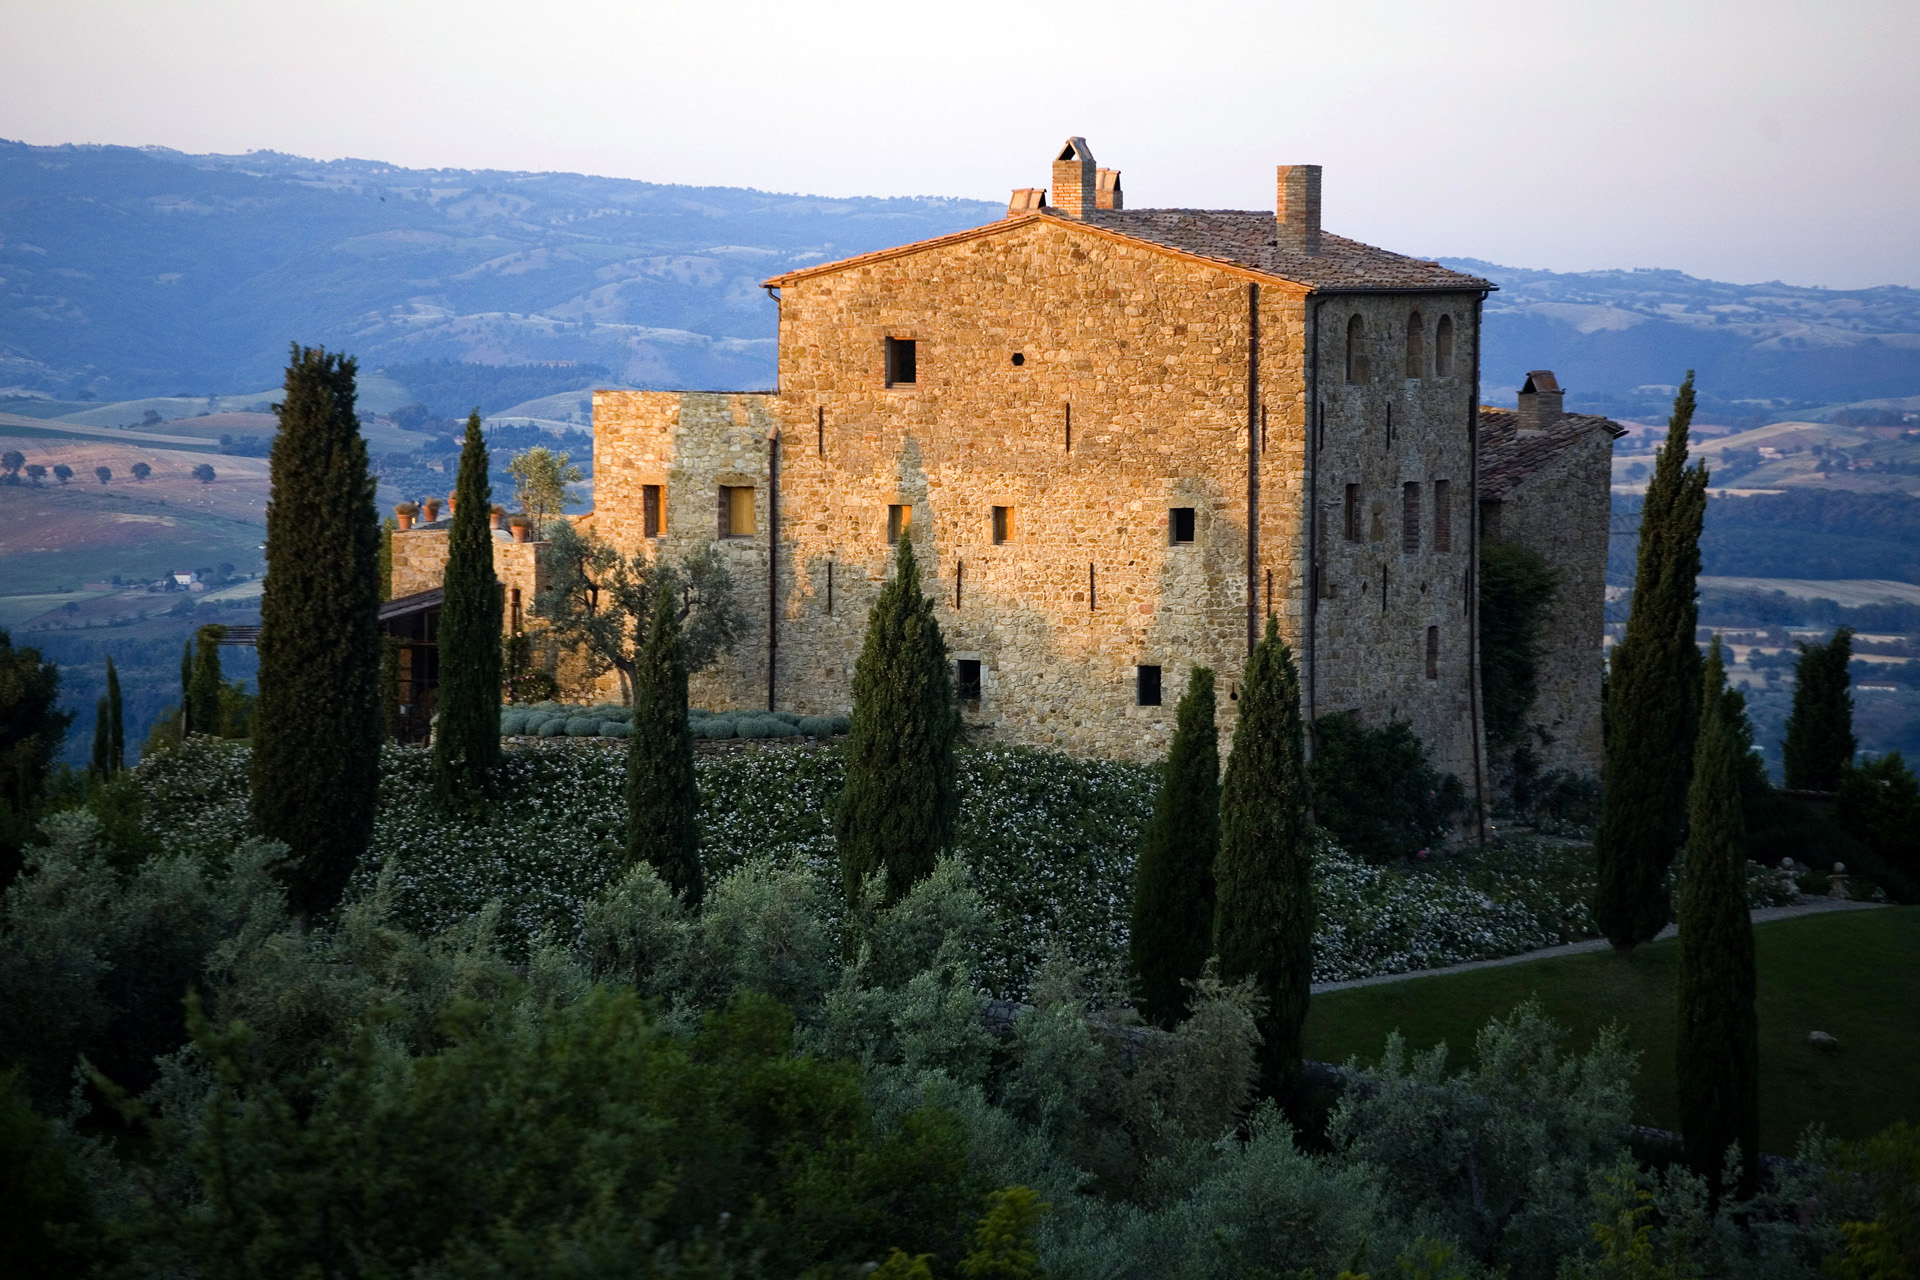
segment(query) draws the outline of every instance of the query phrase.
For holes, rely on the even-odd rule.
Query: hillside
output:
[[[65,399],[202,396],[276,384],[288,341],[323,342],[358,354],[364,370],[409,367],[437,394],[411,394],[445,417],[479,404],[487,413],[598,383],[731,389],[772,385],[775,311],[758,282],[780,270],[941,234],[1001,217],[999,202],[938,198],[819,198],[735,188],[692,188],[570,174],[405,169],[367,160],[314,161],[273,153],[202,157],[156,148],[0,145],[0,385]],[[1684,369],[1697,368],[1707,417],[1749,425],[1779,417],[1825,417],[1844,404],[1920,414],[1920,291],[1894,287],[1847,291],[1706,281],[1672,271],[1549,272],[1443,258],[1500,284],[1488,301],[1483,385],[1490,402],[1507,404],[1529,368],[1554,368],[1570,391],[1569,408],[1658,417]],[[503,368],[497,387],[426,372],[438,361]],[[399,406],[396,388],[368,379],[362,390],[375,413]]]

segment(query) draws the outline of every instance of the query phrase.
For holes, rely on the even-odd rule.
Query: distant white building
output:
[[[175,571],[170,575],[175,584],[182,587],[191,587],[199,581],[196,573],[191,571]]]

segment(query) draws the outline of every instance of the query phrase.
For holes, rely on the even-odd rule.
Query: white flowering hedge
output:
[[[467,919],[490,900],[501,903],[501,936],[518,944],[542,932],[570,942],[579,935],[584,905],[602,891],[624,858],[623,745],[562,737],[525,743],[506,752],[499,801],[488,819],[448,816],[430,803],[427,752],[390,746],[383,757],[382,796],[372,850],[356,874],[352,892],[366,894],[385,872],[401,920],[430,933]],[[1054,946],[1095,971],[1116,972],[1124,965],[1133,856],[1150,813],[1158,774],[1152,765],[1078,760],[1023,748],[992,746],[961,752],[958,853],[998,921],[981,966],[995,995],[1020,997],[1040,962]],[[1315,977],[1323,982],[1498,957],[1593,935],[1591,850],[1572,842],[1510,839],[1400,867],[1370,867],[1323,840],[1317,852],[1320,916]],[[841,900],[829,815],[844,777],[838,750],[760,749],[698,759],[703,805],[703,855],[711,884],[754,856],[810,871],[824,881],[826,903]],[[220,855],[248,832],[247,749],[226,744],[195,742],[144,761],[137,770],[152,828],[169,851]]]

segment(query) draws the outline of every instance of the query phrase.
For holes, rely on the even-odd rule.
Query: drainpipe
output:
[[[1473,335],[1474,348],[1469,410],[1470,506],[1468,620],[1469,651],[1468,676],[1471,731],[1475,779],[1477,841],[1484,846],[1486,842],[1486,820],[1485,765],[1482,758],[1481,695],[1479,675],[1480,659],[1478,644],[1478,558],[1480,517],[1478,491],[1478,417],[1481,370],[1481,322],[1486,291],[1482,291],[1475,299]]]
[[[780,432],[776,426],[767,431],[769,478],[768,495],[767,644],[767,708],[770,712],[776,709],[776,694],[778,627],[777,551],[779,526]]]
[[[1253,652],[1259,636],[1258,619],[1259,423],[1259,283],[1248,283],[1249,323],[1247,374],[1247,501],[1248,514],[1246,560],[1247,620],[1247,642],[1249,657]]]

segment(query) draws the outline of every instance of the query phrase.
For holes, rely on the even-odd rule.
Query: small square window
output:
[[[1014,529],[1014,521],[1013,508],[1006,506],[994,506],[992,510],[992,539],[995,544],[1005,544],[1012,540]]]
[[[1141,665],[1136,668],[1137,676],[1136,684],[1137,706],[1158,706],[1162,704],[1162,668],[1157,665]]]
[[[963,702],[978,702],[982,696],[981,673],[981,662],[975,659],[958,659],[956,665],[955,695],[957,699]]]
[[[754,490],[752,486],[721,486],[719,490],[719,537],[724,538],[753,537],[755,531]]]
[[[888,506],[887,539],[889,545],[896,545],[902,536],[910,532],[912,516],[912,506],[907,504],[892,504]]]
[[[885,339],[885,378],[887,386],[912,385],[917,382],[917,340],[890,337]]]
[[[643,536],[650,538],[662,536],[663,526],[662,485],[643,485]]]
[[[1169,540],[1173,545],[1190,544],[1195,541],[1195,509],[1190,507],[1170,508],[1169,519]]]

